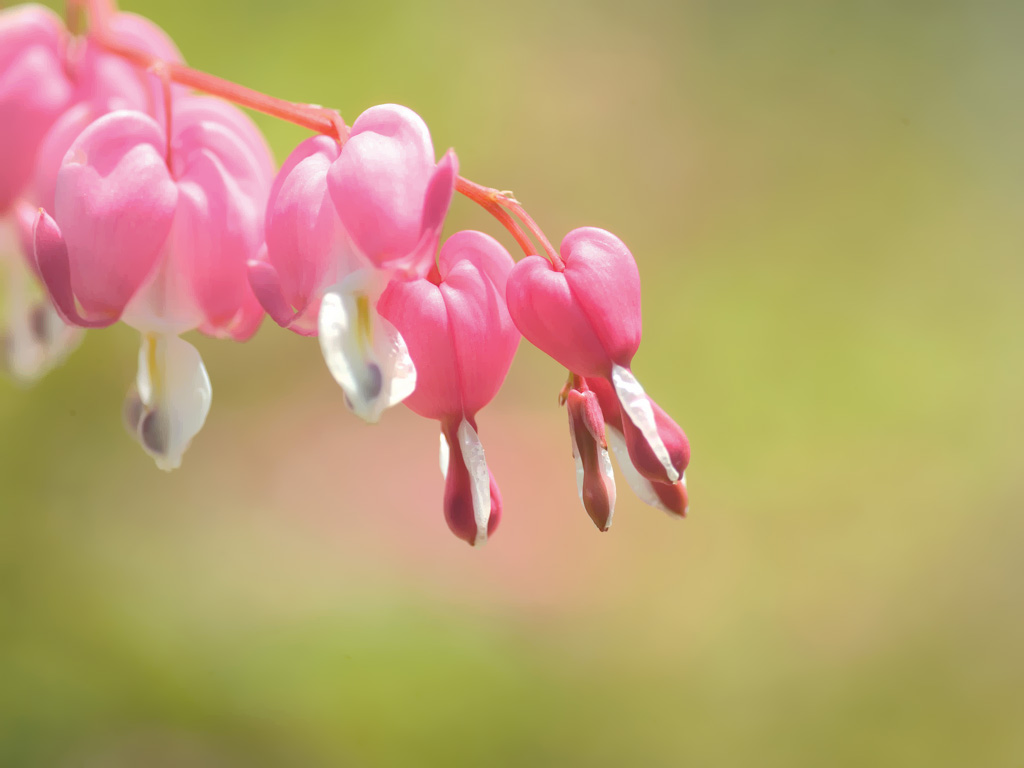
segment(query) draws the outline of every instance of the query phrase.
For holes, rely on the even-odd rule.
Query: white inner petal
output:
[[[443,430],[440,435],[440,445],[439,462],[442,475],[446,480],[448,472],[450,460],[450,447]]]
[[[613,470],[609,451],[605,448],[598,447],[600,468],[608,493],[608,498],[609,512],[605,527],[610,528],[612,521],[616,500],[616,489]]]
[[[375,306],[379,292],[372,290],[365,275],[356,273],[327,292],[322,300],[318,321],[318,332],[322,353],[332,375],[345,392],[351,410],[367,422],[376,423],[384,410],[402,401],[414,391],[416,380],[415,367],[403,338],[390,322],[378,315]]]
[[[622,408],[631,420],[641,432],[657,458],[666,471],[668,479],[674,483],[680,479],[680,475],[673,465],[668,451],[657,429],[654,412],[641,384],[629,370],[617,365],[612,366],[612,381]]]
[[[152,334],[146,334],[141,345],[136,383],[139,397],[144,407],[144,414],[140,421],[138,437],[143,447],[154,459],[158,467],[168,471],[179,467],[184,453],[191,441],[205,423],[212,401],[212,389],[209,378],[198,351],[190,344],[175,336]]]
[[[491,512],[490,477],[484,454],[484,450],[476,432],[467,420],[463,419],[459,426],[457,433],[464,461],[470,476],[472,497],[477,533],[474,546],[480,546],[486,542],[488,524]]]
[[[585,471],[577,444],[576,434],[571,411],[567,408],[569,416],[569,428],[572,447],[572,452],[575,463],[576,471],[576,479],[578,492],[581,502],[583,501],[583,490],[585,475]]]
[[[664,504],[655,491],[651,482],[642,476],[633,465],[628,453],[628,450],[623,433],[606,424],[606,439],[610,448],[616,459],[620,471],[632,491],[644,503],[672,515],[673,514]]]

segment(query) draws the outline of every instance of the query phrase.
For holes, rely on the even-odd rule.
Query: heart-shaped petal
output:
[[[514,263],[506,250],[493,238],[479,232],[465,231],[452,236],[444,245],[439,260],[438,285],[426,279],[391,282],[378,303],[378,312],[393,323],[405,340],[417,369],[417,388],[405,402],[411,409],[423,416],[442,420],[450,417],[475,414],[494,397],[505,378],[518,345],[519,336],[503,302],[504,284]]]
[[[293,151],[273,182],[266,211],[266,262],[273,270],[259,270],[255,277],[250,270],[250,282],[258,298],[275,321],[287,327],[298,317],[312,317],[313,322],[302,326],[312,330],[320,298],[325,290],[338,279],[338,260],[342,237],[339,220],[328,191],[327,174],[332,163],[336,161],[341,150],[337,142],[327,137],[320,136],[305,140]],[[289,314],[282,308],[279,295],[293,311]]]
[[[69,253],[71,284],[75,295],[87,313],[117,317],[155,268],[173,222],[179,193],[166,164],[164,132],[153,119],[139,112],[117,111],[96,120],[75,140],[58,174],[55,195],[55,216]]]
[[[621,240],[606,231],[594,228],[581,228],[569,233],[563,241],[560,251],[565,270],[558,271],[546,260],[538,256],[527,258],[518,263],[510,275],[506,294],[509,311],[517,327],[529,341],[574,372],[586,376],[609,376],[613,364],[628,366],[640,343],[641,327],[639,274],[632,256]]]

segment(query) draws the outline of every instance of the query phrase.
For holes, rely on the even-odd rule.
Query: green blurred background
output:
[[[399,408],[372,429],[349,416],[315,344],[268,325],[246,346],[195,337],[214,382],[214,410],[178,472],[163,475],[122,431],[119,405],[134,372],[137,336],[127,327],[92,333],[69,361],[30,391],[0,381],[0,764],[6,767],[535,765],[1012,766],[1024,764],[1024,472],[1021,468],[1024,376],[1024,139],[1024,3],[1002,2],[408,2],[125,0],[168,30],[192,64],[279,96],[338,107],[350,120],[371,104],[397,100],[422,113],[440,151],[454,145],[469,178],[516,192],[554,240],[579,224],[609,227],[631,246],[643,275],[645,338],[634,370],[692,438],[691,519],[677,524],[622,493],[612,533],[598,534],[577,502],[564,414],[555,403],[564,372],[524,343],[505,388],[479,422],[507,506],[501,530],[481,552],[453,538],[443,524],[435,426]],[[498,228],[466,200],[457,199],[447,228]],[[306,133],[260,118],[280,161]]]

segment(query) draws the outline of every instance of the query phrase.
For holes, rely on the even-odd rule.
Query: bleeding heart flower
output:
[[[679,482],[686,467],[678,450],[674,456],[665,443],[651,401],[629,368],[641,339],[640,282],[635,260],[622,241],[610,233],[597,228],[581,228],[569,233],[562,242],[560,254],[565,267],[558,269],[541,256],[531,256],[518,263],[509,277],[507,291],[509,311],[518,328],[529,341],[580,376],[605,378],[611,382],[623,410],[631,424],[627,431],[646,443],[657,462],[657,479],[670,483]],[[643,462],[638,468],[643,473],[652,471]]]
[[[407,281],[393,280],[380,297],[378,310],[404,338],[417,371],[417,386],[404,403],[419,415],[441,421],[441,466],[446,478],[444,509],[449,528],[460,538],[473,545],[481,545],[497,525],[502,510],[499,489],[485,461],[483,448],[478,436],[475,415],[494,397],[506,376],[520,339],[503,301],[507,277],[515,262],[497,241],[481,232],[463,231],[452,236],[441,250],[437,269],[426,277]]]
[[[138,415],[132,426],[141,443],[163,469],[177,468],[186,446],[204,422],[210,399],[209,381],[197,351],[176,336],[193,328],[242,340],[254,333],[263,314],[246,280],[246,262],[256,254],[262,240],[263,212],[272,177],[272,159],[258,132],[237,109],[214,99],[187,96],[174,99],[171,136],[148,114],[125,110],[111,112],[91,124],[73,142],[57,175],[52,216],[41,209],[35,221],[33,244],[36,267],[58,311],[67,322],[83,327],[103,327],[121,320],[143,332],[138,380],[126,411]]]
[[[0,229],[17,228],[24,259],[20,264],[14,248],[7,247],[4,260],[9,273],[6,312],[7,367],[20,381],[33,381],[61,361],[83,336],[79,330],[65,325],[46,297],[41,295],[28,269],[33,269],[32,234],[36,211],[41,207],[52,211],[57,172],[72,142],[92,121],[118,107],[163,112],[160,84],[121,58],[107,53],[89,39],[71,39],[56,15],[35,5],[0,12]],[[165,33],[146,19],[131,14],[114,14],[108,21],[106,34],[119,42],[129,44],[168,61],[180,61],[180,54]]]
[[[457,176],[457,160],[451,151],[436,164],[430,133],[420,117],[406,107],[386,105],[370,108],[357,119],[344,146],[326,137],[311,138],[299,145],[286,162],[273,185],[267,211],[266,252],[249,266],[249,280],[264,309],[279,324],[305,335],[319,335],[322,352],[331,373],[344,390],[348,404],[356,414],[373,423],[384,410],[408,397],[416,385],[416,370],[402,337],[390,324],[382,321],[375,308],[380,294],[391,278],[413,279],[425,276],[431,268]]]

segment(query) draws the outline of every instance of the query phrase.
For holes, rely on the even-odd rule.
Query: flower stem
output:
[[[169,79],[174,82],[223,98],[234,103],[299,125],[328,136],[343,143],[349,132],[337,112],[319,106],[295,103],[269,96],[219,77],[175,63],[165,62],[149,54],[101,35],[97,42],[106,50],[146,69],[163,66]]]
[[[107,51],[145,69],[160,73],[165,80],[187,86],[225,99],[231,102],[293,123],[330,137],[342,144],[349,138],[349,129],[336,111],[315,105],[295,103],[269,96],[219,77],[175,63],[163,61],[141,50],[119,43],[104,33],[103,25],[95,25],[93,34],[95,41]],[[456,179],[456,190],[482,207],[507,229],[527,256],[538,254],[527,233],[539,242],[555,269],[564,270],[564,264],[546,236],[522,205],[508,193],[485,187],[460,176]],[[90,7],[94,14],[110,7],[106,0],[91,0]]]

